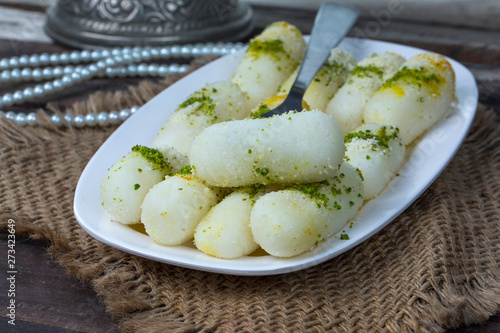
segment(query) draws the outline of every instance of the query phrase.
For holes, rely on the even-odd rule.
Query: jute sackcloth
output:
[[[462,147],[449,165],[429,189],[399,217],[367,241],[340,256],[314,267],[293,273],[272,276],[246,277],[209,273],[177,267],[141,258],[104,245],[87,234],[78,224],[73,214],[73,194],[81,172],[94,153],[116,127],[58,128],[51,126],[44,114],[38,114],[47,127],[19,127],[5,118],[0,119],[0,216],[1,226],[5,228],[8,218],[16,219],[17,232],[51,240],[50,251],[67,272],[90,284],[125,332],[438,332],[464,324],[479,323],[500,310],[500,178],[500,118],[493,110],[480,106],[472,127]],[[73,107],[72,111],[76,114],[117,109],[143,103],[180,77],[172,77],[157,84],[147,83],[113,94],[97,94]]]

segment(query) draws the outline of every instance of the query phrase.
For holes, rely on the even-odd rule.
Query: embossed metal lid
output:
[[[47,18],[45,26],[46,33],[55,40],[74,47],[106,47],[136,45],[158,45],[191,43],[212,41],[234,41],[239,40],[251,33],[253,26],[253,13],[249,5],[241,3],[235,0],[82,0],[59,0],[47,10]]]

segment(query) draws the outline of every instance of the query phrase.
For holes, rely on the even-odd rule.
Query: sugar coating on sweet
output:
[[[378,124],[366,124],[345,135],[346,154],[344,159],[360,170],[364,179],[364,197],[366,201],[379,195],[399,169],[404,161],[405,151],[405,147],[399,135],[399,131],[395,127]]]
[[[134,224],[140,222],[141,208],[142,201],[151,187],[162,180],[167,173],[171,171],[171,167],[162,168],[154,164],[138,152],[130,152],[115,163],[106,173],[101,182],[101,191],[100,193],[103,207],[111,216],[111,220],[126,224]]]
[[[281,183],[304,183],[321,181],[334,176],[343,160],[345,150],[342,133],[337,123],[330,117],[319,110],[294,113],[289,113],[270,118],[256,119],[247,119],[239,121],[225,122],[208,127],[194,139],[190,153],[190,162],[196,175],[210,185],[225,187],[243,186],[258,183],[262,184]]]
[[[280,86],[298,66],[304,54],[306,47],[306,43],[300,31],[294,26],[285,22],[276,22],[265,28],[260,34],[250,41],[248,48],[233,74],[231,80],[239,86],[246,96],[248,108],[252,109],[257,106],[260,102],[276,94]]]
[[[194,239],[196,247],[203,252],[214,257],[226,259],[230,259],[242,257],[250,254],[256,250],[259,246],[254,240],[250,227],[250,214],[258,194],[253,194],[244,189],[232,193],[211,209],[198,225],[195,231]]]
[[[251,214],[250,225],[254,239],[265,251],[274,256],[283,257],[291,257],[308,251],[323,242],[342,229],[350,219],[354,217],[363,203],[363,185],[361,176],[356,168],[344,161],[337,175],[322,182],[302,185],[296,185],[284,190],[272,192],[263,196],[257,200]]]
[[[382,86],[369,100],[364,111],[363,119],[364,123],[374,123],[390,125],[399,128],[401,137],[405,145],[409,145],[417,138],[434,125],[447,113],[455,98],[455,75],[450,63],[442,55],[428,52],[411,57],[391,78],[384,82]]]
[[[193,238],[195,229],[197,225],[203,217],[217,202],[217,196],[215,192],[205,185],[193,178],[179,175],[174,175],[167,178],[152,187],[145,197],[142,206],[141,222],[144,224],[146,231],[151,238],[156,242],[163,245],[179,245]]]

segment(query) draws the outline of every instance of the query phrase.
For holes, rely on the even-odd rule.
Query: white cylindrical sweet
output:
[[[231,80],[236,83],[247,96],[247,104],[249,109],[253,109],[263,100],[276,94],[280,86],[293,71],[297,68],[303,57],[306,48],[306,44],[300,31],[294,26],[285,22],[276,22],[265,28],[263,32],[250,41],[248,48],[233,75]]]
[[[257,200],[251,213],[250,225],[254,239],[265,251],[274,256],[283,257],[291,257],[310,250],[342,229],[351,218],[357,213],[363,202],[363,186],[362,179],[357,169],[344,161],[339,171],[338,175],[320,183],[297,185],[285,190],[272,192],[263,196]]]
[[[337,92],[340,87],[345,83],[350,73],[356,65],[356,60],[348,53],[338,48],[334,48],[326,62],[320,69],[306,90],[303,99],[304,106],[310,109],[317,109],[325,112],[329,102]],[[291,88],[296,78],[298,72],[298,68],[283,84],[280,88],[278,94],[282,94],[287,95]]]
[[[214,257],[226,259],[232,259],[242,257],[250,254],[259,248],[258,244],[253,240],[253,236],[250,227],[250,214],[255,202],[265,191],[254,187],[237,190],[226,197],[219,203],[213,207],[197,226],[194,237],[196,247],[203,252]]]
[[[217,202],[217,196],[215,192],[205,185],[189,176],[175,175],[169,177],[152,187],[145,197],[142,206],[141,222],[144,224],[147,234],[156,242],[163,245],[179,245],[193,238],[195,228],[203,217]]]
[[[307,183],[325,180],[335,175],[343,159],[345,151],[343,136],[340,128],[336,122],[329,116],[319,111],[315,110],[296,113],[290,113],[268,118],[244,120],[220,123],[207,128],[194,139],[190,154],[190,162],[197,176],[213,186],[228,187],[244,186],[259,183],[263,184],[278,183]]]
[[[393,76],[395,72],[399,69],[404,62],[404,58],[396,54],[387,52],[380,54],[374,54],[362,60],[358,64],[350,74],[346,82],[338,91],[329,102],[325,112],[330,115],[338,122],[342,129],[343,133],[347,133],[362,125],[363,115],[365,107],[368,101],[382,85],[384,81]]]
[[[104,209],[111,215],[111,219],[126,224],[140,223],[141,207],[142,201],[151,187],[162,180],[166,174],[173,170],[170,164],[160,151],[150,148],[142,146],[135,146],[132,151],[116,162],[108,171],[103,178],[101,184],[101,198]]]
[[[405,147],[399,135],[399,132],[395,127],[377,124],[368,124],[360,127],[345,136],[345,143],[346,149],[345,160],[360,170],[364,179],[364,199],[368,200],[373,198],[380,194],[402,165],[405,154]]]
[[[231,120],[246,118],[249,114],[249,110],[247,110],[245,97],[239,88],[232,81],[227,80],[208,84],[203,88],[196,91],[187,98],[169,118],[163,125],[152,142],[151,147],[160,147],[166,145],[171,146],[181,153],[187,156],[193,139],[197,135],[205,128],[215,123]]]
[[[411,144],[414,140],[439,121],[446,114],[455,98],[455,76],[452,66],[443,56],[433,53],[421,53],[409,59],[393,77],[386,81],[367,103],[364,113],[364,123],[376,123],[390,125],[399,128],[401,137],[406,146]]]

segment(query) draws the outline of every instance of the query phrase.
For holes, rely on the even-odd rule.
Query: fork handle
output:
[[[289,94],[297,95],[301,93],[300,100],[305,92],[319,70],[327,60],[333,48],[339,44],[355,23],[358,16],[358,11],[354,8],[334,3],[325,2],[321,6],[315,20],[306,52],[303,60]]]

